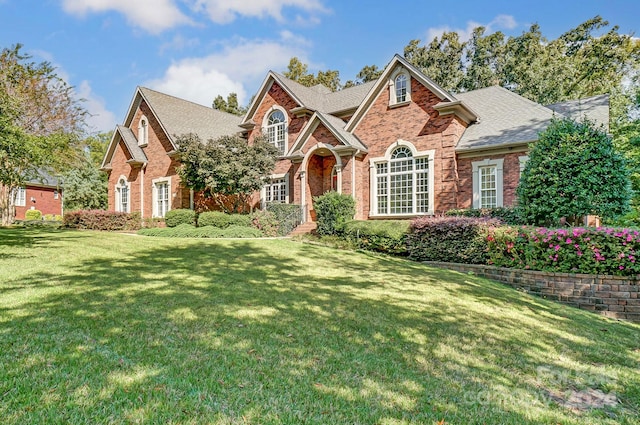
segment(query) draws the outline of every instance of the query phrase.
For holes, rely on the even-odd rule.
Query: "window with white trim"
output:
[[[57,200],[59,199],[59,191],[56,189],[55,188],[53,195],[54,199]]]
[[[287,203],[288,199],[288,179],[286,175],[281,177],[271,179],[270,183],[264,186],[264,194],[263,198],[265,203]]]
[[[275,146],[279,151],[281,155],[285,154],[287,149],[286,136],[286,119],[285,114],[281,109],[277,109],[269,113],[265,129],[267,140]]]
[[[141,146],[146,146],[148,143],[148,122],[147,118],[143,115],[140,120],[139,122],[138,129],[138,145]]]
[[[421,152],[415,152],[412,145],[406,143],[397,147],[388,153],[388,157],[372,160],[374,164],[372,181],[373,185],[372,215],[411,215],[432,213],[433,209],[433,180],[432,171],[433,151]]]
[[[473,208],[495,208],[503,206],[503,159],[493,160],[486,159],[482,161],[472,162],[473,182]]]
[[[25,187],[21,187],[14,190],[14,197],[13,195],[14,206],[19,206],[23,207],[26,206],[26,189]]]
[[[391,106],[396,105],[400,105],[408,103],[411,99],[411,77],[405,69],[399,68],[392,76],[390,82],[390,97],[389,101]]]
[[[130,189],[129,184],[126,179],[121,177],[116,187],[116,211],[123,212],[130,212]]]
[[[152,181],[153,187],[153,217],[164,217],[170,209],[170,193],[171,195],[170,180],[167,178],[160,179],[156,179]]]

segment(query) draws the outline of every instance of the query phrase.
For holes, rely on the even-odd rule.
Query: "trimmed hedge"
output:
[[[210,211],[199,214],[197,222],[199,227],[203,227],[210,226],[220,228],[222,229],[231,226],[236,226],[251,227],[251,216],[244,214],[229,214],[217,211]]]
[[[181,224],[172,228],[151,228],[138,230],[138,234],[146,236],[167,237],[200,238],[256,238],[264,236],[259,230],[251,227],[232,225],[225,228],[219,228],[211,226],[198,227],[188,224]]]
[[[359,248],[369,250],[387,253],[397,255],[407,255],[407,235],[410,224],[410,220],[388,220],[372,221],[352,220],[346,222],[343,227],[342,234],[344,238]]]
[[[252,226],[262,232],[264,236],[271,237],[279,236],[281,231],[280,232],[280,227],[275,214],[269,211],[263,210],[259,210],[250,215],[251,218]]]
[[[165,223],[167,227],[175,227],[181,224],[187,224],[196,225],[196,214],[194,210],[188,209],[174,209],[166,212],[164,219]]]
[[[135,230],[139,229],[141,225],[141,221],[139,213],[128,213],[100,210],[79,210],[66,213],[63,218],[64,226],[68,228],[96,230],[105,230],[109,231],[124,230]]]
[[[339,193],[332,191],[313,198],[314,209],[316,213],[317,223],[317,233],[321,235],[328,235],[335,234],[341,231],[344,223],[352,219],[355,214],[355,200],[349,195]]]
[[[526,224],[522,218],[520,209],[517,207],[497,207],[499,208],[483,209],[453,209],[445,212],[445,216],[474,217],[484,217],[500,219],[504,224],[513,225],[521,225]]]
[[[414,219],[411,223],[407,240],[407,248],[410,258],[417,261],[433,261],[452,262],[472,264],[486,264],[488,257],[488,245],[487,236],[490,230],[500,225],[500,220],[487,218],[441,216],[443,217],[421,217]]]
[[[505,267],[557,272],[595,274],[620,275],[630,276],[640,274],[640,232],[636,230],[607,228],[581,228],[555,229],[524,227],[503,227],[490,230],[488,237],[488,264]]]
[[[31,210],[32,209],[25,211],[25,221],[31,221],[42,220],[42,212],[39,210],[35,209]]]

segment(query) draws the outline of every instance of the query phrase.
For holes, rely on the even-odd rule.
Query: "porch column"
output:
[[[341,194],[342,192],[342,165],[340,164],[341,165],[336,164],[335,166],[336,172],[337,181],[336,184],[337,188],[337,192]]]
[[[301,190],[300,194],[301,198],[302,217],[302,221],[303,223],[307,221],[307,217],[306,196],[306,171],[302,170],[304,171],[300,171],[300,186]]]

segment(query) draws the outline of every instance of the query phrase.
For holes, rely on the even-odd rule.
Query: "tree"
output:
[[[586,120],[579,122],[566,119],[553,119],[548,128],[539,134],[539,139],[531,148],[528,161],[522,174],[517,191],[519,205],[523,216],[528,223],[539,225],[558,225],[563,218],[572,224],[579,225],[580,218],[586,215],[596,215],[606,218],[612,218],[624,213],[628,209],[630,194],[629,174],[624,158],[615,150],[611,139],[602,128],[596,128],[594,124]]]
[[[96,209],[106,209],[108,205],[107,189],[108,185],[108,178],[107,174],[100,172],[99,168],[109,142],[112,138],[113,132],[107,132],[90,136],[83,140],[80,145],[83,155],[83,159],[75,166],[63,175],[64,193],[64,200],[65,210]]]
[[[355,80],[349,80],[344,84],[344,88],[347,88],[372,81],[373,81],[379,78],[383,71],[375,65],[368,65],[363,67],[357,75]]]
[[[189,134],[178,138],[177,142],[181,165],[178,169],[178,173],[185,186],[196,191],[202,191],[206,197],[211,198],[221,210],[231,213],[243,210],[249,202],[252,194],[262,188],[275,166],[276,159],[279,153],[273,144],[268,143],[262,139],[256,139],[251,145],[244,139],[237,136],[226,136],[203,143],[197,135]]]
[[[302,62],[296,57],[291,57],[287,70],[284,72],[284,76],[301,84],[307,87],[312,87],[316,85],[321,84],[335,92],[341,89],[342,87],[339,76],[339,71],[335,70],[318,71],[317,75],[308,72],[308,65]]]
[[[21,53],[22,46],[18,44],[10,48],[3,49],[0,53],[0,218],[3,225],[9,224],[13,218],[12,197],[18,187],[22,186],[24,182],[36,176],[38,168],[50,168],[57,172],[69,167],[77,161],[77,146],[84,127],[84,120],[87,113],[73,95],[73,88],[69,86],[55,73],[55,69],[47,62],[35,63],[30,61],[31,56]]]
[[[212,105],[213,108],[218,110],[236,115],[241,116],[245,114],[248,108],[239,106],[237,95],[236,93],[230,93],[227,97],[226,101],[220,94],[215,98]]]
[[[499,31],[485,36],[486,27],[478,27],[473,30],[471,39],[465,45],[465,54],[467,61],[463,79],[461,84],[464,90],[473,90],[498,84],[501,71],[501,65],[500,60],[502,56],[504,48],[504,34]]]
[[[430,42],[428,46],[419,46],[420,40],[411,40],[404,50],[404,56],[422,72],[446,90],[459,91],[464,77],[463,66],[463,56],[465,44],[460,41],[459,35],[455,32],[444,32],[440,38],[436,37]]]

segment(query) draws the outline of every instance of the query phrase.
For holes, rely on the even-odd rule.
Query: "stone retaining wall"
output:
[[[640,290],[639,277],[625,277],[605,275],[573,274],[514,269],[483,265],[475,265],[426,261],[424,263],[432,266],[466,273],[471,272],[479,276],[494,280],[526,291],[527,293],[558,301],[564,304],[595,312],[611,318],[627,320],[640,323]]]

